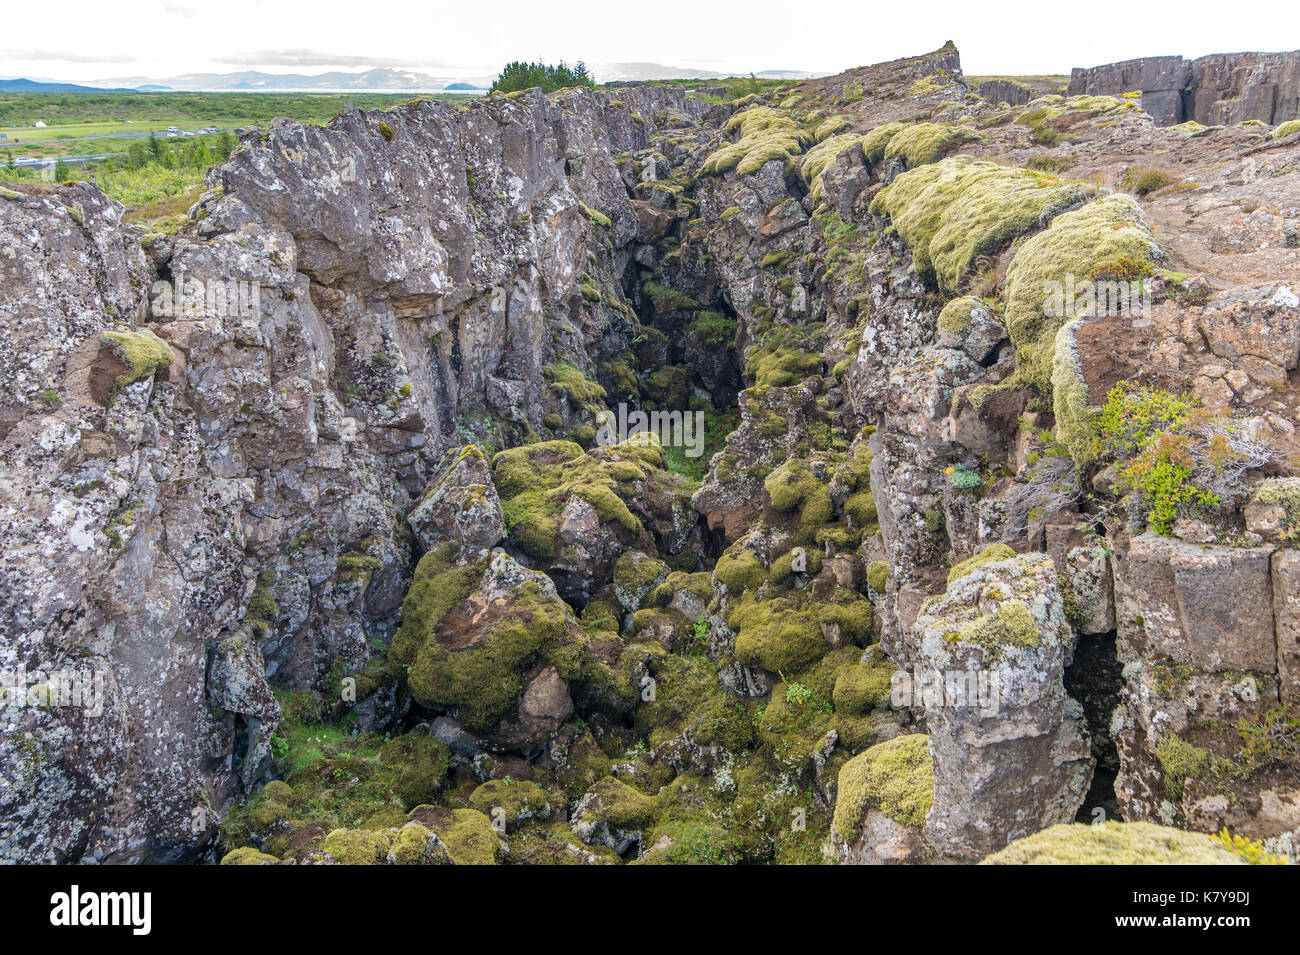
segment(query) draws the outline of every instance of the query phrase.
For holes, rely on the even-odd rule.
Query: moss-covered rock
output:
[[[903,173],[873,199],[871,209],[875,214],[887,216],[912,251],[914,268],[922,275],[936,282],[941,290],[954,295],[978,257],[993,254],[1017,237],[1043,228],[1055,215],[1078,205],[1097,192],[1097,187],[1080,182],[1064,181],[1048,174],[967,157],[953,157]]]
[[[336,829],[327,835],[323,844],[323,849],[332,856],[337,864],[346,865],[373,865],[386,864],[392,837],[386,832],[363,830]]]
[[[861,142],[864,155],[868,162],[873,164],[881,162],[885,157],[886,150],[892,138],[909,124],[902,122],[890,122],[874,128],[863,137]]]
[[[836,834],[846,843],[855,842],[861,835],[863,820],[868,809],[879,809],[884,815],[905,826],[920,829],[933,803],[933,770],[928,748],[928,737],[923,734],[910,734],[878,744],[857,755],[841,768],[833,823]]]
[[[392,739],[381,748],[378,756],[380,764],[390,770],[392,791],[408,806],[431,802],[443,787],[450,762],[450,753],[446,745],[432,736],[419,732],[413,732]]]
[[[502,852],[501,842],[488,816],[474,809],[451,809],[423,806],[411,811],[410,819],[425,826],[437,836],[452,863],[458,865],[494,865],[500,863]]]
[[[910,169],[938,161],[945,153],[968,141],[979,139],[978,134],[970,127],[953,124],[915,123],[904,127],[888,138],[883,154],[885,159],[902,158]]]
[[[1016,383],[1033,384],[1043,395],[1051,394],[1053,361],[1059,329],[1072,317],[1086,318],[1095,312],[1098,303],[1082,294],[1073,302],[1064,301],[1069,288],[1085,293],[1094,286],[1088,277],[1102,267],[1134,279],[1149,271],[1162,254],[1136,201],[1125,195],[1110,195],[1056,217],[1047,228],[1024,242],[1008,268],[1006,284],[1006,324],[1012,344],[1016,347]]]
[[[738,594],[748,590],[756,590],[767,578],[767,569],[752,549],[742,542],[737,542],[719,557],[713,572],[717,581],[726,587],[729,593]]]
[[[665,563],[638,551],[629,551],[620,556],[614,567],[613,588],[615,596],[625,611],[634,612],[639,609],[648,594],[667,577],[670,567]]]
[[[767,106],[756,106],[733,115],[726,127],[726,132],[740,134],[736,141],[710,154],[701,167],[701,175],[720,174],[734,168],[739,176],[755,173],[766,163],[773,160],[787,161],[803,152],[813,141],[813,136],[802,130],[796,122],[783,112]]]
[[[174,357],[171,346],[146,327],[133,331],[103,331],[100,336],[101,342],[113,347],[128,369],[117,377],[115,384],[118,389],[152,376],[170,365]]]
[[[408,684],[415,699],[428,706],[451,706],[470,730],[491,733],[513,708],[524,688],[523,675],[538,661],[553,663],[564,680],[581,677],[588,637],[544,576],[520,567],[504,555],[497,555],[480,589],[501,600],[500,609],[482,618],[428,629],[409,672]]]
[[[656,801],[614,777],[606,777],[597,782],[580,800],[574,812],[571,824],[574,832],[586,843],[604,845],[621,854],[633,844],[642,840],[644,831],[654,822],[657,810]]]
[[[220,861],[219,865],[251,865],[274,864],[280,861],[277,857],[260,851],[252,847],[241,847],[225,854]]]
[[[470,797],[470,807],[494,820],[499,817],[507,832],[512,832],[529,820],[536,818],[548,818],[551,814],[551,799],[545,790],[534,782],[526,780],[497,779],[487,781],[474,790]]]
[[[1142,822],[1106,822],[1099,824],[1068,823],[1056,825],[1012,842],[1005,848],[985,858],[981,863],[987,865],[1244,865],[1246,861],[1226,847],[1215,837]]]
[[[394,865],[418,865],[435,863],[443,859],[443,854],[432,850],[431,843],[432,832],[422,824],[411,822],[401,828],[394,838],[390,849],[389,860]]]
[[[952,566],[948,575],[949,584],[991,563],[1016,557],[1016,551],[1006,544],[992,544],[966,560]]]

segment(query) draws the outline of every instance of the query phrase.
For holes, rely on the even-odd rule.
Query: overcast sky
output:
[[[493,76],[504,62],[518,58],[606,63],[644,61],[723,72],[781,69],[834,73],[850,67],[929,51],[951,38],[958,45],[967,74],[1052,73],[1138,56],[1300,48],[1300,2],[1284,0],[1260,4],[1099,0],[1081,4],[1048,1],[873,3],[868,0],[770,3],[766,2],[565,0],[555,3],[496,0],[447,4],[434,0],[368,0],[362,3],[304,3],[299,0],[110,0],[7,4],[0,36],[0,76],[31,76],[79,81],[132,76],[163,77],[192,72],[228,72],[247,69],[310,73],[392,66],[448,77]]]

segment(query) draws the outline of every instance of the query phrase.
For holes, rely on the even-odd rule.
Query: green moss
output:
[[[802,506],[809,498],[825,486],[824,482],[817,478],[803,461],[791,461],[773,470],[764,481],[770,504],[775,510],[787,512]]]
[[[336,575],[338,580],[342,582],[350,582],[366,577],[382,567],[382,562],[377,558],[363,551],[354,551],[340,553],[336,566]]]
[[[333,856],[337,864],[346,865],[376,865],[385,864],[390,846],[390,836],[382,832],[362,830],[336,829],[327,835],[322,847]]]
[[[951,295],[956,293],[978,257],[994,254],[1013,239],[1043,227],[1052,218],[1096,193],[1096,187],[1078,182],[1062,181],[1048,174],[967,157],[954,157],[904,173],[874,198],[871,212],[888,217],[913,253],[913,263],[918,272]]]
[[[738,542],[720,556],[714,567],[714,577],[725,586],[730,594],[737,594],[749,590],[756,590],[767,578],[767,569],[752,550]]]
[[[788,161],[812,144],[813,137],[804,132],[794,120],[778,110],[765,106],[758,106],[733,115],[725,128],[728,133],[739,132],[739,139],[708,155],[701,168],[700,175],[720,174],[734,168],[739,176],[755,173],[766,163],[773,160]]]
[[[708,817],[701,818],[692,816],[682,818],[673,814],[656,825],[648,832],[644,841],[651,849],[635,864],[648,865],[734,865],[744,861],[745,851],[743,838],[724,822]]]
[[[647,739],[653,745],[674,740],[689,740],[692,746],[716,746],[730,753],[739,754],[749,751],[754,745],[753,725],[749,712],[739,699],[724,690],[713,662],[700,653],[680,653],[646,652],[643,645],[631,650],[627,664],[642,663],[656,681],[655,700],[641,702],[637,708],[635,726],[638,736]]]
[[[878,510],[872,493],[868,488],[852,494],[845,502],[844,511],[853,521],[856,527],[864,531],[867,535],[874,534],[878,526]]]
[[[641,521],[630,511],[624,498],[631,499],[642,481],[652,481],[666,487],[674,487],[673,479],[665,472],[666,461],[661,446],[631,440],[615,446],[598,448],[587,454],[579,444],[567,441],[538,442],[499,452],[493,460],[493,476],[502,500],[503,515],[511,536],[530,556],[538,560],[554,559],[559,515],[571,497],[577,496],[593,505],[601,521],[615,523],[634,536],[643,531]]]
[[[706,604],[712,599],[714,594],[711,582],[710,572],[689,573],[681,571],[674,571],[651,592],[646,602],[648,606],[666,606],[678,592],[688,592]]]
[[[249,627],[256,636],[264,639],[275,624],[279,611],[272,592],[277,576],[274,568],[268,568],[259,574],[255,588],[244,613],[243,623]]]
[[[897,133],[906,128],[908,124],[903,122],[890,122],[874,128],[863,137],[861,142],[864,155],[868,162],[875,164],[884,159],[886,150],[890,142]]]
[[[220,865],[258,865],[268,863],[274,863],[280,861],[277,857],[265,853],[253,847],[249,846],[230,851],[221,858]]]
[[[378,130],[386,142],[391,142],[394,137],[394,130],[386,123],[381,122],[377,124]]]
[[[395,865],[419,865],[424,863],[431,832],[428,828],[418,823],[408,823],[396,834],[391,849]]]
[[[737,326],[736,320],[717,312],[703,311],[697,313],[689,328],[692,333],[704,344],[713,347],[731,347],[735,341]]]
[[[832,698],[836,712],[851,715],[860,715],[868,713],[877,708],[886,706],[890,699],[894,666],[883,654],[873,653],[870,660],[841,667],[836,674]]]
[[[648,557],[641,552],[627,551],[619,557],[614,569],[613,582],[616,594],[629,603],[634,603],[647,594],[668,575],[669,569],[668,565],[662,561]]]
[[[846,844],[856,842],[862,833],[862,827],[867,811],[874,808],[903,825],[920,829],[933,803],[933,770],[928,748],[929,737],[922,734],[904,735],[876,745],[850,759],[840,770],[833,823],[836,833]]]
[[[379,764],[389,768],[391,790],[407,807],[433,801],[443,786],[450,764],[450,753],[446,745],[432,736],[418,732],[411,732],[393,739],[383,745],[378,754]]]
[[[592,223],[603,228],[610,228],[612,224],[609,217],[600,212],[589,207],[580,201],[579,204],[583,212]]]
[[[1095,411],[1089,404],[1089,394],[1078,355],[1075,334],[1082,321],[1077,319],[1064,324],[1058,332],[1052,358],[1052,394],[1056,439],[1065,446],[1079,469],[1087,469],[1096,459],[1096,443]]]
[[[1300,132],[1300,119],[1293,119],[1280,124],[1268,134],[1268,139],[1279,139]]]
[[[949,571],[948,580],[949,586],[955,581],[993,562],[1015,558],[1016,552],[1009,546],[1001,543],[988,546],[970,558],[955,565]]]
[[[609,386],[607,391],[614,399],[633,398],[638,394],[639,390],[636,376],[629,365],[624,360],[613,360],[601,364],[601,372]]]
[[[482,561],[459,567],[454,562],[456,551],[453,544],[445,544],[425,554],[418,564],[402,607],[402,622],[390,648],[389,660],[399,665],[413,664],[422,645],[436,630],[443,617],[473,591],[482,579],[487,563]]]
[[[967,295],[950,300],[944,307],[940,313],[937,324],[939,329],[951,333],[959,333],[966,329],[970,322],[972,313],[981,306],[979,300],[973,296]]]
[[[551,801],[546,791],[532,781],[524,780],[498,779],[487,781],[474,790],[469,799],[470,807],[490,818],[495,818],[499,812],[507,831],[513,831],[529,819],[550,817],[551,811]]]
[[[992,614],[981,616],[963,626],[960,631],[945,634],[945,639],[952,643],[961,642],[981,646],[990,658],[996,658],[1005,648],[1014,647],[1029,649],[1037,647],[1040,642],[1040,629],[1024,601],[1014,600],[1004,604]]]
[[[821,356],[800,350],[776,347],[762,346],[747,356],[745,373],[752,378],[755,384],[773,387],[784,387],[793,385],[809,377],[820,373],[822,363]]]
[[[851,134],[825,136],[804,155],[799,164],[800,175],[809,187],[810,197],[815,206],[821,200],[824,186],[823,173],[845,150],[860,148],[863,137]]]
[[[586,408],[596,405],[597,411],[606,399],[605,389],[597,383],[587,379],[581,370],[570,361],[562,359],[544,368],[544,376],[555,393],[564,395],[576,407]]]
[[[1056,825],[1017,840],[981,861],[981,865],[1241,865],[1247,863],[1211,836],[1143,822],[1106,822],[1098,824],[1065,823]]]
[[[729,626],[738,631],[734,649],[737,659],[746,665],[755,666],[772,673],[796,673],[816,661],[826,653],[828,645],[816,621],[794,609],[781,609],[785,604],[779,601],[759,602],[747,596],[729,608],[727,620]]]
[[[595,797],[587,812],[586,818],[593,822],[604,823],[612,828],[635,831],[647,828],[654,820],[657,808],[654,800],[614,777],[607,776],[596,783],[590,791]]]
[[[1083,299],[1071,304],[1049,290],[1083,286],[1093,288],[1086,280],[1096,266],[1121,259],[1151,264],[1161,254],[1137,205],[1131,197],[1113,194],[1056,217],[1047,229],[1025,241],[1007,269],[1006,320],[1010,339],[1015,346],[1017,365],[1013,383],[1034,385],[1044,396],[1051,393],[1051,378],[1058,331],[1070,318],[1090,316],[1096,305]]]
[[[961,143],[980,138],[973,130],[965,126],[949,124],[918,123],[903,128],[890,137],[884,151],[884,159],[902,157],[910,169],[936,162],[945,151]]]
[[[816,576],[821,570],[823,562],[821,550],[802,550],[804,568],[798,571],[794,570],[794,560],[798,552],[794,547],[790,550],[776,558],[772,562],[768,578],[776,584],[790,585],[792,576],[796,573],[808,576]]]
[[[1067,96],[1060,94],[1048,94],[1039,97],[1026,104],[1023,111],[1017,118],[1018,122],[1033,124],[1053,120],[1070,112],[1090,112],[1101,113],[1132,112],[1140,110],[1140,103],[1130,98],[1122,98],[1105,95],[1085,95]]]
[[[501,851],[500,842],[488,816],[474,809],[455,809],[450,812],[450,822],[441,821],[446,818],[440,814],[439,821],[430,826],[442,842],[453,862],[458,865],[493,865],[499,862]]]
[[[1181,801],[1185,783],[1189,779],[1195,779],[1215,792],[1223,788],[1225,783],[1238,773],[1237,767],[1229,760],[1187,742],[1173,733],[1168,733],[1156,744],[1156,752],[1164,779],[1166,797],[1175,803]]]
[[[115,383],[118,389],[152,376],[170,365],[174,357],[172,347],[146,327],[137,331],[106,331],[101,333],[100,339],[103,343],[113,345],[119,356],[128,367],[128,371],[118,376]]]
[[[891,574],[891,569],[889,564],[884,560],[871,562],[868,566],[866,574],[869,587],[879,593],[884,593]]]
[[[670,287],[651,281],[647,281],[642,284],[642,291],[651,300],[656,312],[661,313],[677,310],[690,311],[697,311],[700,307],[699,303],[688,295]]]
[[[817,596],[801,589],[782,593],[760,600],[750,591],[728,604],[726,622],[737,634],[734,647],[737,659],[746,664],[756,666],[769,672],[792,675],[821,659],[830,649],[824,632],[837,627],[844,642],[861,645],[872,637],[874,609],[869,601],[852,591],[839,589],[825,596]]]
[[[486,630],[473,648],[450,651],[429,631],[409,672],[408,684],[415,699],[425,706],[455,707],[469,730],[489,733],[512,709],[523,689],[523,673],[535,659],[557,663],[563,676],[571,678],[578,675],[573,655],[577,635],[570,633],[570,618],[562,601],[541,598],[536,582],[527,582],[510,605],[508,615]]]

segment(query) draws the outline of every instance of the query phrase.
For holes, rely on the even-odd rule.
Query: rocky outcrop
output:
[[[1175,56],[1143,58],[1088,68],[1074,68],[1068,89],[1069,95],[1117,95],[1132,91],[1142,92],[1142,106],[1159,125],[1173,125],[1191,120],[1206,126],[1234,125],[1251,119],[1274,125],[1300,116],[1300,52],[1217,54],[1190,60]]]
[[[15,784],[3,796],[3,857],[10,860],[180,861],[210,845],[227,803],[263,774],[276,716],[267,686],[326,688],[333,672],[364,669],[375,642],[390,639],[416,554],[402,515],[438,470],[443,451],[469,438],[498,443],[554,413],[575,426],[586,412],[546,378],[556,360],[617,350],[621,312],[583,298],[584,281],[612,288],[639,245],[637,205],[613,157],[646,144],[655,116],[699,117],[703,104],[662,87],[647,87],[624,96],[502,97],[465,112],[430,102],[380,114],[346,113],[322,128],[285,123],[247,133],[229,163],[213,171],[192,228],[177,238],[150,236],[148,259],[118,207],[89,184],[4,193],[3,393],[0,397],[4,576],[0,615],[7,639],[4,666],[40,678],[72,663],[103,685],[104,714],[91,719],[76,707],[23,710],[21,727],[0,741],[0,764]],[[438,525],[436,486],[414,520],[420,529]],[[471,542],[486,547],[494,533],[476,528]]]
[[[1121,768],[1115,791],[1124,817],[1176,823],[1205,831],[1227,828],[1253,838],[1268,838],[1300,828],[1300,794],[1291,778],[1268,765],[1269,754],[1243,752],[1238,741],[1221,733],[1221,726],[1257,726],[1266,733],[1277,718],[1279,701],[1295,699],[1292,638],[1286,609],[1292,551],[1265,547],[1229,547],[1179,541],[1148,534],[1117,541],[1115,572],[1118,659],[1124,666],[1124,687],[1113,721],[1113,735],[1120,748]]]
[[[915,625],[920,656],[911,680],[922,692],[933,753],[934,804],[925,821],[925,837],[931,848],[942,856],[976,861],[1021,836],[1073,819],[1091,783],[1093,764],[1082,706],[1066,694],[1062,678],[1074,654],[1076,638],[1065,617],[1052,562],[1044,555],[1027,554],[1005,560],[994,560],[954,579],[943,597],[925,606]]]

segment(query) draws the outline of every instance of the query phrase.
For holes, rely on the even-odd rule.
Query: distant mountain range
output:
[[[487,91],[493,77],[472,77],[468,79],[437,77],[416,71],[378,68],[362,72],[333,71],[317,74],[284,74],[249,71],[225,73],[194,73],[165,78],[137,76],[112,78],[96,81],[93,85],[26,79],[0,79],[0,91],[21,92],[52,92],[134,91],[147,92],[285,92],[304,91],[327,92],[408,92],[413,93],[454,92],[471,93]],[[647,62],[593,64],[589,69],[599,83],[675,79],[720,79],[735,75]],[[796,80],[811,78],[822,74],[784,70],[766,70],[753,74],[759,78]]]
[[[0,79],[0,91],[11,92],[86,92],[109,91],[105,88],[66,83],[33,81],[25,78]],[[132,91],[128,88],[118,88],[111,91]]]
[[[595,63],[589,67],[598,82],[607,83],[634,81],[680,79],[721,79],[735,76],[739,74],[699,70],[649,62]],[[764,70],[752,74],[761,79],[801,80],[826,75],[821,73],[787,70]]]
[[[256,71],[243,71],[228,73],[194,73],[165,78],[125,77],[101,81],[104,86],[125,86],[144,91],[230,91],[235,92],[294,91],[440,92],[452,87],[464,92],[486,87],[491,80],[480,84],[476,77],[468,82],[411,71],[381,68],[361,72],[332,71],[318,74],[289,73],[285,74]]]

